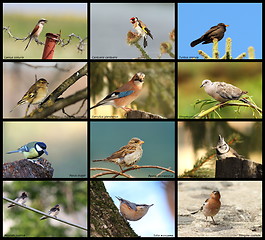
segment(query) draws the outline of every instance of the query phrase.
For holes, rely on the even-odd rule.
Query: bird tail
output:
[[[239,99],[239,100],[252,106],[256,108],[257,106],[253,104],[245,98],[243,98]]]
[[[144,37],[144,48],[147,47],[147,39],[148,38]]]
[[[195,214],[199,212],[201,210],[198,210],[196,211],[189,214]]]
[[[43,220],[48,218],[45,216],[41,217],[40,220]]]
[[[32,39],[31,37],[30,39],[24,50],[25,51],[28,47]]]
[[[20,152],[20,150],[17,150],[8,152],[6,153],[9,154]]]
[[[151,33],[149,31],[148,35],[153,39],[153,37]]]
[[[93,162],[106,161],[103,159],[101,160],[92,160],[92,162]]]
[[[20,105],[16,105],[12,110],[9,111],[12,112],[15,108],[19,106]]]
[[[200,37],[199,39],[197,39],[190,43],[190,46],[193,47],[202,42],[203,41]]]

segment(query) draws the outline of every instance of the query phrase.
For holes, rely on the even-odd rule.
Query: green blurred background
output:
[[[6,152],[15,150],[32,141],[41,141],[47,144],[48,157],[47,155],[41,155],[51,163],[54,170],[54,178],[85,178],[87,175],[87,122],[47,122],[37,121],[35,122],[4,122],[3,129],[4,134],[3,137],[3,156],[4,162],[12,162],[18,160],[24,159],[23,154],[22,153],[6,154]]]
[[[204,79],[209,79],[214,82],[216,81],[229,83],[238,87],[244,91],[248,91],[247,95],[251,96],[258,107],[262,108],[262,62],[184,62],[180,62],[178,65],[178,118],[190,118],[201,111],[200,108],[201,105],[194,106],[197,100],[212,99],[209,95],[205,93],[204,89],[199,87]],[[240,114],[234,112],[239,108],[229,106],[221,109],[218,113],[224,118],[253,118],[252,111],[250,108],[240,107]],[[205,110],[216,104],[215,102],[213,104],[202,107]],[[245,94],[241,97],[247,96]]]
[[[3,26],[10,27],[11,34],[18,38],[25,38],[33,29],[39,20],[39,19],[44,18],[48,20],[39,38],[40,41],[45,42],[45,33],[52,33],[59,34],[61,30],[61,39],[67,39],[69,34],[74,33],[82,38],[87,37],[87,3],[77,3],[73,4],[63,3],[59,4],[47,3],[38,4],[30,3],[5,3],[3,9]],[[16,41],[10,37],[7,33],[3,32],[3,39],[4,46],[3,51],[3,59],[21,59],[25,58],[29,59],[33,58],[38,59],[42,58],[43,45],[39,45],[33,40],[26,51],[23,51],[28,41]],[[77,50],[77,46],[79,41],[77,38],[73,38],[70,44],[64,47],[58,46],[55,48],[54,59],[87,59],[87,45],[82,53]]]
[[[141,94],[131,105],[136,105],[138,110],[149,112],[160,115],[167,118],[175,118],[175,62],[92,62],[90,65],[90,104],[93,105],[118,88],[129,81],[136,73],[141,72],[145,74],[143,89]],[[111,106],[102,106],[91,110],[91,116],[108,115],[119,115],[120,112],[122,117],[125,111],[121,109],[117,109]]]
[[[87,181],[27,181],[3,181],[3,196],[13,200],[18,197],[21,196],[22,192],[26,192],[28,196],[28,200],[25,204],[28,206],[47,213],[53,207],[58,203],[60,206],[60,210],[58,218],[86,227],[87,227]],[[10,203],[4,200],[3,201],[3,230],[4,236],[39,237],[87,237],[87,232],[52,219],[40,220],[41,215],[26,209],[16,206],[10,208],[6,208]]]

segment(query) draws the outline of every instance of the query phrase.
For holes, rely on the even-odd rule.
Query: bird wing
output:
[[[125,146],[124,146],[114,153],[109,157],[107,158],[108,160],[112,159],[123,158],[127,155],[132,153],[135,152],[137,146],[135,145],[127,145]]]
[[[35,84],[33,84],[30,88],[24,95],[20,101],[19,100],[18,104],[21,104],[27,101],[27,102],[31,104],[35,97],[37,93],[37,88]]]
[[[139,24],[139,26],[143,29],[145,33],[151,37],[153,40],[153,37],[151,33],[151,32],[144,23],[140,20],[138,20]]]
[[[37,32],[40,27],[39,25],[36,25],[32,32],[31,31],[30,37],[31,37]]]
[[[242,90],[230,84],[224,83],[225,82],[221,82],[217,85],[216,89],[216,93],[218,93],[222,98],[230,100],[237,99],[242,95]]]
[[[215,30],[219,29],[219,26],[214,26],[210,28],[204,35],[207,35],[213,32],[213,31],[217,31]]]
[[[135,91],[130,90],[128,91],[121,92],[117,91],[113,92],[105,97],[102,101],[98,102],[100,103],[103,102],[103,104],[106,100],[108,101],[113,100],[119,98],[125,97],[132,94]]]

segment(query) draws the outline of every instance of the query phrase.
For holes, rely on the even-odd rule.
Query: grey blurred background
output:
[[[147,25],[153,36],[153,40],[149,38],[147,39],[148,45],[146,49],[151,58],[156,58],[159,54],[159,49],[160,43],[169,40],[169,34],[175,27],[175,3],[91,3],[90,24],[91,31],[90,48],[90,58],[107,57],[116,57],[122,59],[135,58],[139,56],[139,51],[134,46],[130,46],[126,43],[126,39],[128,31],[135,31],[130,21],[130,17],[137,17]],[[163,58],[170,58],[166,55],[163,55]],[[142,39],[138,42],[142,45]]]

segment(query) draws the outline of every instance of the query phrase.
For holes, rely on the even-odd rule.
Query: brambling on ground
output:
[[[221,206],[221,204],[220,200],[221,196],[219,191],[213,191],[210,196],[204,203],[199,210],[196,211],[191,213],[191,214],[195,214],[199,212],[199,211],[203,211],[202,212],[206,218],[206,222],[207,221],[207,217],[209,217],[209,215],[212,219],[214,224],[216,224],[213,218],[219,211]]]

